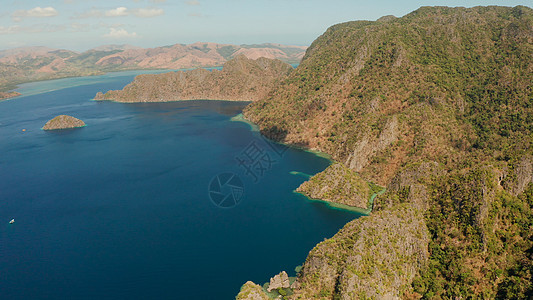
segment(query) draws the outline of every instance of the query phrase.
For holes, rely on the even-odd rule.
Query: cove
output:
[[[26,95],[0,103],[0,269],[2,297],[10,299],[78,298],[125,299],[233,299],[247,279],[261,284],[283,269],[294,277],[294,268],[303,263],[309,251],[319,242],[334,235],[343,225],[362,214],[334,209],[293,192],[306,178],[296,174],[314,174],[325,169],[330,161],[304,150],[292,148],[272,148],[268,141],[244,123],[230,121],[246,107],[247,102],[200,101],[136,104],[91,101],[96,92],[123,88],[138,72],[124,72],[90,77],[72,78],[21,85],[20,92]],[[212,198],[214,187],[210,184],[221,174],[234,174],[241,182],[238,204],[230,207],[220,206]],[[88,126],[71,130],[48,132],[39,129],[50,119],[59,114],[68,114],[83,120]],[[239,161],[251,154],[251,147],[262,155],[268,154],[270,161],[259,174],[253,177]],[[224,195],[236,190],[225,186],[218,191]]]

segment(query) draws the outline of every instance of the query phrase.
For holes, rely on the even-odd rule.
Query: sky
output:
[[[110,44],[129,44],[142,47],[156,47],[181,43],[210,42],[236,44],[277,43],[292,45],[308,45],[330,26],[342,22],[356,20],[375,20],[384,15],[393,15],[400,17],[422,6],[457,6],[500,5],[509,6],[522,5],[533,7],[533,0],[384,0],[222,0],[51,0],[47,1],[25,0],[0,0],[0,49],[5,49],[28,46],[44,46],[79,51],[84,51],[98,46]]]

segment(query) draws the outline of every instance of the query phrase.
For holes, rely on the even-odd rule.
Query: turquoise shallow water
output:
[[[121,88],[133,79],[136,71],[92,77],[74,78],[23,85],[20,90],[25,96],[0,103],[0,294],[7,299],[143,299],[150,298],[173,299],[233,299],[242,284],[250,279],[261,284],[283,269],[293,275],[295,267],[303,262],[308,252],[315,244],[332,235],[347,222],[360,216],[354,213],[333,209],[292,192],[306,178],[298,173],[313,174],[323,170],[330,162],[307,152],[271,144],[244,123],[231,121],[247,103],[216,101],[193,101],[145,104],[128,104],[90,101],[96,92]],[[69,114],[84,120],[88,126],[73,130],[49,132],[39,129],[50,119],[59,114]],[[222,173],[233,174],[241,183],[212,185],[213,178]],[[218,194],[237,200],[237,206],[219,205]],[[255,176],[238,161],[246,158],[256,163]],[[14,217],[15,224],[7,224]]]

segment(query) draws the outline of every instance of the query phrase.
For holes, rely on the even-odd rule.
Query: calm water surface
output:
[[[2,299],[234,299],[244,281],[251,280],[261,284],[283,269],[294,277],[294,268],[303,263],[309,250],[318,242],[332,235],[347,222],[360,216],[350,212],[331,209],[321,203],[310,201],[292,191],[306,178],[289,173],[293,171],[313,174],[326,168],[329,162],[310,153],[295,149],[277,152],[255,132],[247,124],[230,121],[247,103],[216,101],[193,101],[147,104],[128,104],[90,101],[96,92],[123,88],[137,72],[123,72],[94,77],[74,78],[27,84],[18,89],[27,96],[0,102],[0,294]],[[233,173],[241,180],[244,193],[235,207],[219,208],[210,200],[209,183],[219,173]],[[79,129],[47,132],[40,129],[49,119],[60,114],[69,114],[84,120],[88,126]],[[254,175],[236,160],[257,154],[263,158],[263,170]],[[225,188],[220,193],[231,193],[232,189]],[[15,224],[7,224],[14,217]]]

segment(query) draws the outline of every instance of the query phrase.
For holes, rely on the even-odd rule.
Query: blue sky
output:
[[[346,21],[357,20],[374,20],[384,15],[402,16],[422,6],[444,5],[451,6],[503,5],[507,6],[524,5],[532,7],[533,0],[470,0],[464,1],[444,0],[440,1],[422,0],[375,0],[371,1],[347,0],[230,0],[223,1],[207,0],[53,0],[45,1],[23,0],[1,0],[0,11],[0,49],[5,49],[24,46],[44,46],[82,51],[101,45],[125,43],[143,47],[154,47],[179,43],[210,42],[240,44],[247,44],[268,42],[298,45],[308,45],[331,25]]]

